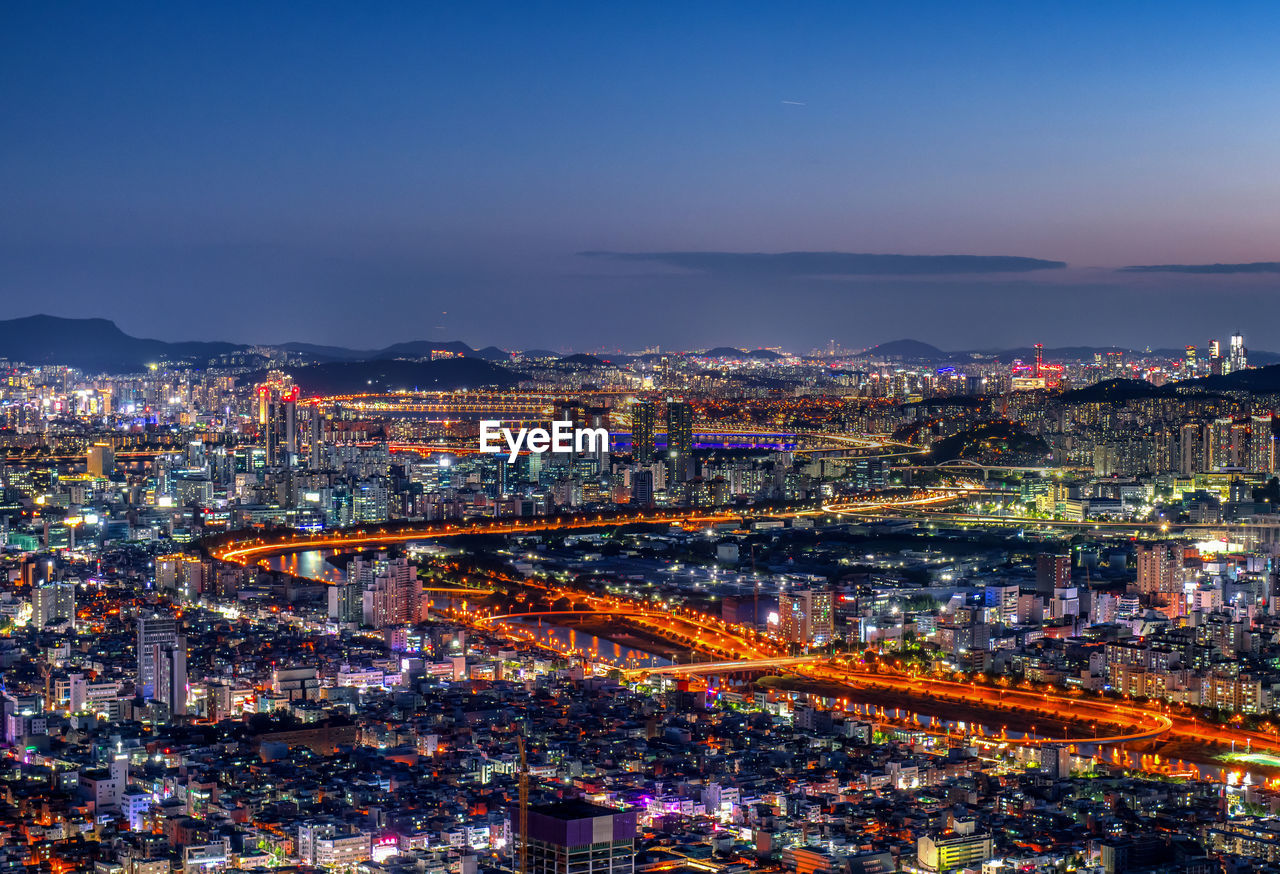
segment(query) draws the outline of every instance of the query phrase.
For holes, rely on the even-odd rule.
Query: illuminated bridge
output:
[[[566,401],[564,396],[538,393],[450,392],[428,392],[411,394],[334,396],[319,399],[316,403],[324,410],[354,412],[362,416],[381,418],[411,418],[443,422],[461,421],[500,420],[509,423],[542,422],[554,418],[555,405]]]

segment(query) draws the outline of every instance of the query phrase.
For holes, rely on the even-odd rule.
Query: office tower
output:
[[[1185,370],[1188,375],[1195,375],[1197,368],[1197,347],[1194,345],[1187,345],[1185,348]]]
[[[631,478],[631,503],[636,506],[647,507],[653,505],[654,491],[654,478],[653,471],[648,469],[634,471]]]
[[[89,476],[101,478],[108,478],[113,475],[115,459],[112,447],[103,443],[97,443],[89,447],[86,457],[86,470]]]
[[[73,623],[75,616],[75,587],[71,583],[49,582],[32,589],[32,625],[37,629],[42,628],[51,622],[63,620]]]
[[[185,715],[188,695],[187,662],[187,648],[185,638],[179,634],[176,643],[169,645],[160,645],[155,648],[155,690],[154,699],[165,705],[171,715],[178,716]]]
[[[1055,588],[1069,587],[1071,583],[1071,560],[1069,554],[1059,554],[1039,553],[1036,560],[1036,590],[1038,594],[1052,596]]]
[[[832,593],[828,590],[806,589],[780,593],[779,598],[779,627],[781,636],[785,641],[807,645],[822,645],[830,641],[834,633],[833,604]]]
[[[519,808],[509,808],[510,829],[513,839],[513,854],[524,841],[527,857],[527,874],[634,874],[636,813],[596,805],[575,799],[528,807],[527,813],[527,835],[521,832]]]
[[[356,483],[352,493],[352,518],[355,523],[374,523],[386,521],[389,517],[390,497],[385,478],[378,477]]]
[[[502,499],[508,492],[507,477],[510,466],[506,455],[500,453],[491,455],[481,459],[480,484],[485,495],[496,500]]]
[[[162,650],[179,646],[179,623],[171,617],[152,616],[137,618],[137,668],[136,691],[145,700],[156,698],[157,664]]]
[[[1211,375],[1220,375],[1224,373],[1224,363],[1222,358],[1220,344],[1218,340],[1211,340],[1209,343],[1208,353],[1209,357],[1209,371]]]
[[[667,440],[669,479],[668,489],[671,489],[689,478],[692,472],[693,444],[693,409],[689,403],[681,401],[670,401],[667,405]]]
[[[631,409],[631,434],[634,460],[639,464],[650,464],[655,454],[655,443],[657,416],[657,405],[651,402],[635,402]]]
[[[1244,346],[1243,336],[1238,333],[1231,335],[1229,345],[1228,360],[1227,364],[1228,368],[1225,372],[1237,372],[1247,369],[1247,352]]]

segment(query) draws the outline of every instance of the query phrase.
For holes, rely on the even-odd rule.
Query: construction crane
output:
[[[527,874],[528,818],[529,792],[529,775],[523,734],[517,736],[519,760],[518,794],[519,804],[518,810],[517,857],[516,874]]]

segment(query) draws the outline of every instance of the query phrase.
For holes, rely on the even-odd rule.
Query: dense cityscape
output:
[[[949,353],[909,340],[858,350],[721,349],[565,355],[425,344],[369,360],[323,348],[237,347],[202,359],[189,350],[117,343],[112,369],[55,340],[87,326],[43,317],[5,323],[14,349],[53,329],[38,363],[10,354],[0,395],[5,587],[0,600],[6,789],[0,799],[3,869],[143,874],[317,867],[366,872],[832,872],[1269,871],[1280,859],[1280,627],[1274,557],[1280,538],[1276,443],[1280,370],[1238,336],[1180,350],[1044,349]],[[603,428],[609,440],[550,452],[480,446],[482,424],[512,429]]]
[[[796,3],[386,2],[52,3],[4,3],[0,33],[0,768],[0,874],[1280,874],[1280,339],[1280,124],[1280,5],[1263,3],[800,2]]]

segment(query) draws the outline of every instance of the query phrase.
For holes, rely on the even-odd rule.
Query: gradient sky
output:
[[[1034,343],[1201,344],[1240,328],[1255,348],[1278,347],[1259,328],[1280,318],[1280,265],[1257,272],[1118,272],[1122,266],[1232,264],[1280,260],[1280,7],[1270,3],[846,3],[249,3],[10,4],[0,34],[0,191],[0,287],[5,317],[44,313],[110,317],[131,333],[168,339],[297,340],[370,346],[410,339],[461,339],[476,345],[594,349],[649,346],[868,344],[909,335],[947,348]],[[940,273],[924,261],[903,275],[813,272],[816,267],[687,255],[794,251],[1023,257],[1068,262],[1064,270]]]

